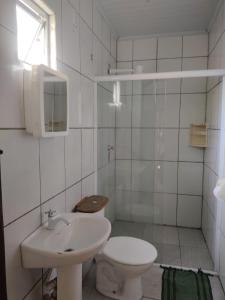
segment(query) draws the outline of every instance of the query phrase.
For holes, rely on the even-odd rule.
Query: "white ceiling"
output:
[[[127,36],[142,35],[161,34],[190,31],[203,31],[207,29],[216,7],[219,0],[98,0],[106,16],[120,37]]]

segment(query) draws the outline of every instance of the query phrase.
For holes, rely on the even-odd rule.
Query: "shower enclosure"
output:
[[[205,70],[200,71],[191,71],[147,74],[115,75],[96,78],[97,102],[97,179],[98,193],[108,196],[110,200],[105,213],[112,223],[112,235],[131,236],[144,239],[155,245],[159,252],[158,263],[213,270],[214,266],[202,233],[203,199],[203,187],[206,180],[204,176],[205,165],[209,163],[211,137],[209,133],[212,126],[208,113],[209,109],[210,86],[216,82],[222,82],[225,75],[224,70]],[[204,125],[208,130],[197,133],[199,140],[207,142],[206,146],[192,143],[190,132],[191,125]],[[220,160],[225,160],[222,154],[224,147],[224,141],[220,138]],[[218,133],[222,136],[224,126],[222,117]],[[220,111],[224,110],[222,87],[221,102],[223,106]],[[222,176],[224,172],[221,168],[218,172],[218,176]]]

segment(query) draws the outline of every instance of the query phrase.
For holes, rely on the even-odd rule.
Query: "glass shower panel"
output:
[[[106,214],[112,220],[118,220],[132,222],[153,223],[159,221],[163,223],[164,209],[164,199],[169,198],[163,193],[176,193],[173,181],[169,182],[168,177],[171,171],[177,170],[177,164],[175,167],[171,162],[165,147],[166,141],[171,139],[171,144],[175,135],[166,129],[168,127],[178,126],[176,118],[173,118],[171,106],[168,102],[172,101],[178,112],[180,97],[175,96],[168,99],[169,95],[166,94],[166,82],[160,82],[160,93],[164,84],[164,94],[157,94],[159,81],[150,81],[124,82],[106,82],[98,84],[98,178],[99,192],[111,197],[110,204],[106,210]],[[176,160],[177,153],[173,153],[174,160]],[[120,93],[118,96],[118,84]],[[178,130],[174,133],[178,136]]]

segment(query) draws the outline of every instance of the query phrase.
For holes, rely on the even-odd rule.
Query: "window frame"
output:
[[[44,45],[46,53],[46,65],[49,67],[56,68],[56,53],[55,20],[55,13],[44,3],[38,0],[16,0],[16,5],[20,6],[23,9],[33,17],[37,20],[39,21],[43,19],[45,23],[44,27],[45,35],[45,45]],[[19,60],[23,63],[28,65],[32,65],[32,63],[30,63],[25,60]]]

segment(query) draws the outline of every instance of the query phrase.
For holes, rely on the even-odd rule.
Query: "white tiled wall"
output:
[[[116,111],[116,189],[121,191],[116,199],[116,216],[134,221],[141,221],[140,214],[142,211],[144,222],[153,222],[162,224],[201,228],[203,168],[203,150],[191,147],[189,143],[189,128],[191,123],[201,124],[205,122],[206,106],[206,78],[194,80],[188,79],[180,80],[156,81],[129,82],[121,83],[121,96],[122,107]],[[208,34],[197,35],[126,39],[118,39],[117,68],[131,68],[141,64],[146,72],[162,72],[201,69],[207,69],[208,41]],[[122,190],[128,196],[122,206],[121,201]],[[186,216],[188,211],[188,216],[193,215],[193,219]],[[124,209],[124,213],[120,211]]]
[[[209,126],[208,137],[209,135],[209,145],[205,153],[204,172],[203,197],[203,208],[202,227],[205,238],[216,268],[219,273],[224,289],[225,287],[225,278],[224,274],[225,266],[225,255],[224,251],[225,239],[224,231],[225,209],[225,205],[214,197],[213,190],[216,184],[218,177],[224,177],[225,175],[219,172],[219,167],[221,163],[219,160],[220,151],[221,117],[222,93],[222,87],[221,78],[208,79],[207,107],[206,120]],[[222,4],[210,30],[209,37],[209,54],[208,63],[209,69],[221,68],[225,68],[225,57],[224,53],[225,41],[225,36],[224,32],[225,28],[225,9],[224,4]]]
[[[55,209],[59,212],[71,211],[75,204],[83,197],[96,192],[96,185],[94,141],[95,135],[94,120],[95,122],[94,88],[93,75],[107,74],[108,64],[116,64],[116,35],[110,28],[107,22],[93,0],[44,0],[56,14],[57,64],[59,69],[67,74],[70,80],[70,129],[69,136],[49,139],[36,139],[25,132],[23,98],[23,75],[22,68],[17,59],[16,16],[16,0],[1,0],[0,5],[0,105],[0,147],[4,152],[2,159],[3,209],[5,230],[8,300],[41,299],[41,270],[34,271],[23,269],[21,264],[20,249],[20,243],[41,224],[42,213],[50,208]]]

